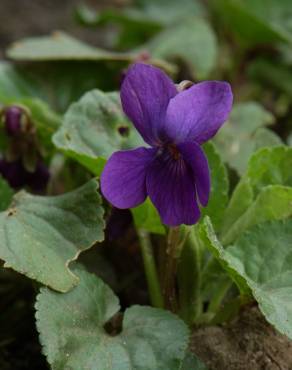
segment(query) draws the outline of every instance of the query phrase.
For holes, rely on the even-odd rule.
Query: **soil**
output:
[[[38,334],[35,327],[34,312],[34,307],[35,297],[38,290],[35,284],[23,276],[11,270],[3,268],[0,263],[0,348],[0,370],[44,370],[48,369],[45,357],[41,353],[41,347],[38,340]]]
[[[271,325],[267,323],[257,307],[253,307],[243,310],[238,318],[226,326],[213,326],[199,329],[193,333],[191,341],[191,349],[207,366],[209,370],[292,370],[292,341],[285,336],[278,333]]]

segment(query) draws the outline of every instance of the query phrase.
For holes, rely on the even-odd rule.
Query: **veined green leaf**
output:
[[[268,321],[276,327],[281,332],[292,338],[292,247],[292,219],[287,219],[282,221],[276,221],[268,222],[257,225],[250,229],[239,238],[234,245],[224,249],[217,239],[208,220],[205,221],[204,232],[208,240],[209,245],[215,255],[225,268],[229,274],[243,291],[248,287],[257,301],[260,309]]]
[[[76,370],[106,370],[154,370],[179,370],[187,350],[189,334],[187,326],[178,318],[169,312],[164,310],[140,306],[133,306],[125,311],[123,319],[123,327],[121,333],[114,336],[108,334],[104,328],[105,324],[119,311],[118,299],[110,289],[97,277],[78,268],[77,273],[80,279],[78,286],[66,294],[59,294],[46,288],[42,289],[37,299],[36,310],[37,325],[44,351],[53,370],[71,369]]]
[[[91,247],[95,242],[103,240],[103,233],[104,223],[100,197],[97,192],[98,184],[94,179],[78,189],[64,195],[47,197],[31,195],[23,191],[15,195],[9,208],[0,214],[0,258],[5,261],[5,267],[9,267],[56,290],[63,292],[67,291],[77,284],[79,280],[77,276],[73,274],[69,268],[69,263],[76,259],[81,252]]]
[[[143,142],[132,124],[126,118],[122,111],[118,94],[116,93],[104,93],[98,90],[94,90],[85,94],[78,102],[71,105],[65,115],[63,124],[54,136],[53,141],[56,146],[70,156],[77,160],[95,174],[99,175],[105,160],[115,151],[121,149],[128,149],[143,145]]]

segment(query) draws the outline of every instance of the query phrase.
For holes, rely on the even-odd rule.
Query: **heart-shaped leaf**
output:
[[[98,185],[96,181],[92,180],[80,188],[64,195],[47,197],[31,195],[23,191],[14,196],[11,206],[5,211],[0,214],[0,258],[5,261],[5,267],[9,267],[59,291],[66,292],[78,283],[78,277],[72,273],[69,267],[70,262],[76,259],[80,253],[92,246],[95,242],[103,240],[103,231],[104,223],[100,197],[97,192]]]
[[[46,288],[42,289],[38,297],[36,307],[37,311],[36,315],[38,328],[41,342],[44,347],[44,352],[53,370],[69,369],[74,370],[106,370],[166,370],[180,370],[188,346],[189,332],[185,324],[170,312],[149,307],[133,306],[125,311],[121,333],[114,336],[110,335],[105,331],[104,326],[119,310],[118,298],[114,294],[98,277],[78,268],[77,273],[80,278],[80,282],[76,288],[65,294],[56,293]]]
[[[220,245],[208,220],[205,223],[205,231],[214,254],[221,262],[230,275],[241,288],[248,287],[259,304],[259,307],[266,318],[273,325],[281,332],[285,334],[292,339],[292,219],[287,219],[283,221],[274,221],[255,226],[241,236],[234,245],[225,249]]]
[[[71,105],[64,118],[64,123],[54,136],[53,140],[56,146],[63,151],[77,160],[95,174],[99,175],[106,159],[115,151],[119,149],[127,149],[143,145],[142,140],[133,126],[126,118],[122,111],[118,93],[104,93],[98,90],[94,90],[85,94],[78,102]]]

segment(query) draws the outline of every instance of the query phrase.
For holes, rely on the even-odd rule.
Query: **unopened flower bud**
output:
[[[23,113],[22,109],[16,106],[12,106],[4,110],[4,121],[5,129],[8,135],[13,136],[15,136],[19,134],[21,130],[21,121]]]

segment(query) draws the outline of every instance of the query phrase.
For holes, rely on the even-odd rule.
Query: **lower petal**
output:
[[[157,209],[163,222],[167,225],[172,226],[177,226],[181,224],[191,225],[196,223],[200,216],[200,211],[196,199],[196,189],[191,168],[185,163],[183,159],[174,160],[170,155],[162,154],[157,156],[153,162],[149,166],[147,171],[146,182],[147,192],[150,198]]]
[[[140,204],[146,199],[146,183],[145,185],[146,170],[149,164],[153,160],[156,150],[154,149],[138,148],[133,150],[116,152],[111,156],[106,164],[101,176],[101,191],[103,195],[111,204],[120,209],[131,208]]]
[[[200,201],[201,205],[205,207],[208,203],[210,191],[210,175],[209,170],[208,161],[202,149],[197,143],[193,142],[184,142],[186,143],[179,144],[178,148],[184,159],[189,165],[192,169],[196,186],[197,194]]]

